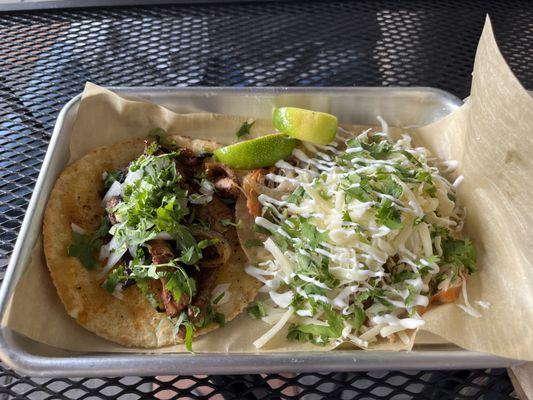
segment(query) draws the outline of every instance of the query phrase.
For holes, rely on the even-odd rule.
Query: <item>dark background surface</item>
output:
[[[13,246],[58,113],[63,104],[83,89],[84,82],[89,80],[101,85],[129,86],[431,86],[446,90],[460,97],[468,96],[474,55],[486,13],[491,15],[499,44],[512,69],[527,88],[533,88],[533,4],[525,1],[368,1],[290,2],[109,8],[0,13],[0,267],[4,269]],[[3,367],[0,371],[0,396],[37,399],[52,398],[84,399],[107,397],[125,399],[180,396],[190,398],[288,398],[305,395],[309,398],[433,399],[456,398],[500,399],[515,396],[505,371],[398,372],[286,375],[215,377],[79,379],[24,379]]]

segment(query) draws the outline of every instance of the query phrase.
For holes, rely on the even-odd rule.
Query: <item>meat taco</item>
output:
[[[244,273],[245,257],[240,246],[235,228],[235,202],[241,195],[237,177],[232,169],[213,160],[212,151],[218,147],[218,143],[177,136],[156,136],[146,140],[132,140],[96,149],[66,168],[57,181],[48,203],[44,219],[43,236],[46,261],[58,293],[68,313],[81,325],[100,336],[126,346],[152,348],[186,342],[190,350],[192,337],[204,334],[223,325],[240,313],[255,296],[260,285],[255,279]]]

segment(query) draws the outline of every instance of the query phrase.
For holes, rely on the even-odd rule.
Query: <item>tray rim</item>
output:
[[[504,367],[520,364],[524,361],[503,358],[488,354],[448,348],[425,350],[414,350],[410,352],[380,352],[344,350],[331,352],[267,353],[221,353],[189,355],[180,353],[154,354],[126,353],[75,353],[71,356],[45,356],[33,354],[19,347],[11,347],[7,340],[17,334],[2,324],[0,328],[0,357],[9,367],[26,375],[48,377],[65,377],[82,376],[87,377],[137,375],[142,376],[157,374],[237,374],[283,372],[320,372],[395,369],[450,369]],[[134,86],[130,87],[114,86],[105,88],[126,95],[142,95],[143,91],[163,93],[197,93],[214,92],[218,94],[247,94],[316,93],[327,92],[343,94],[358,92],[374,95],[389,95],[422,92],[440,96],[457,109],[463,102],[448,91],[429,87],[196,87]],[[65,117],[81,98],[81,92],[68,101],[59,112],[47,150],[0,289],[0,321],[5,316],[15,286],[25,267],[19,260],[24,249],[24,242],[29,233],[38,205],[46,195],[41,195],[48,168],[53,161]],[[261,358],[261,363],[256,362]]]

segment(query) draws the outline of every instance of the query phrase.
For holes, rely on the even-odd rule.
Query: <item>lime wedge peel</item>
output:
[[[331,114],[293,107],[282,107],[274,110],[273,117],[273,125],[277,130],[290,136],[301,140],[324,145],[329,143],[335,138],[338,125],[337,117]]]
[[[277,161],[288,158],[299,142],[295,139],[281,133],[277,133],[263,136],[216,149],[213,153],[216,160],[236,169],[252,169],[273,166]]]

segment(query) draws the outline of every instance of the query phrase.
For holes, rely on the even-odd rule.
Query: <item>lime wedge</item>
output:
[[[297,144],[296,140],[285,135],[277,133],[263,136],[216,149],[213,154],[216,160],[236,169],[252,169],[272,166],[279,160],[289,157]]]
[[[275,109],[273,116],[273,124],[276,129],[281,132],[298,139],[319,144],[327,144],[334,139],[337,131],[338,122],[336,117],[330,114],[292,107],[283,107]]]

